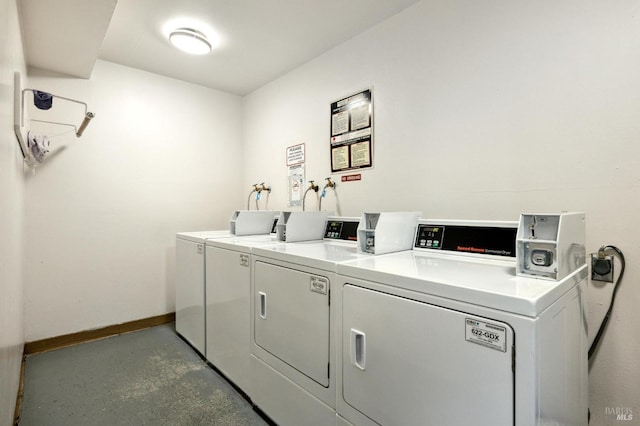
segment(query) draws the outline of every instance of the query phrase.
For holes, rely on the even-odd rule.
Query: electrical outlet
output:
[[[600,281],[612,283],[614,282],[614,264],[612,255],[607,255],[603,258],[599,258],[597,253],[591,253],[591,281]]]

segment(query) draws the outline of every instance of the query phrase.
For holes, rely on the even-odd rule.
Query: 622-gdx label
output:
[[[503,326],[486,322],[471,318],[465,318],[465,339],[469,342],[475,343],[483,346],[504,352],[506,352],[506,328]]]

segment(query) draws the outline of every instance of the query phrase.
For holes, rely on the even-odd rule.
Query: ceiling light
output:
[[[180,28],[171,32],[169,36],[171,43],[179,49],[190,54],[201,55],[207,54],[211,51],[212,47],[204,34],[194,29],[188,28]]]

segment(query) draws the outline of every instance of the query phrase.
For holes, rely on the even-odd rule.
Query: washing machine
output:
[[[584,259],[584,214],[562,213],[558,214],[523,214],[516,223],[444,221],[419,221],[413,250],[338,264],[335,302],[337,338],[337,425],[527,425],[587,425],[587,341],[584,304],[587,269]]]
[[[271,235],[238,236],[207,239],[206,244],[206,359],[251,399],[253,394],[252,390],[253,378],[249,362],[250,350],[250,290],[252,271],[251,259],[253,250],[258,247],[281,245],[287,245],[286,239],[298,241],[309,239],[321,240],[328,213],[306,212],[282,212],[277,222],[287,223],[286,232],[280,227],[283,232],[278,236],[275,225]]]
[[[279,425],[328,425],[336,422],[336,372],[334,331],[334,316],[332,286],[336,284],[336,265],[363,257],[369,257],[376,252],[374,241],[379,241],[378,255],[385,248],[395,247],[385,236],[386,225],[403,230],[407,236],[405,250],[410,248],[419,213],[399,213],[364,214],[360,219],[331,218],[327,223],[323,241],[270,246],[255,247],[252,251],[253,272],[251,289],[252,293],[251,352],[252,371],[254,376],[253,402]],[[358,243],[359,230],[369,229],[368,253],[361,249]],[[365,225],[364,217],[377,217],[372,230]]]
[[[181,232],[176,234],[176,273],[175,277],[176,331],[198,352],[204,356],[206,351],[205,314],[205,243],[208,238],[224,238],[232,236],[237,233],[241,235],[252,234],[268,234],[274,227],[274,217],[280,213],[272,211],[248,211],[238,210],[232,214],[228,230],[189,232]]]
[[[182,336],[196,351],[203,355],[205,354],[205,319],[204,286],[205,267],[204,262],[204,246],[207,238],[227,236],[231,235],[228,230],[219,230],[221,231],[183,232],[176,234],[176,270],[175,291],[176,317],[175,322],[176,332]]]

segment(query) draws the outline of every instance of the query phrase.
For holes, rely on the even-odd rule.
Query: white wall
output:
[[[587,242],[590,253],[605,243],[619,245],[629,262],[609,329],[590,371],[591,424],[610,424],[614,421],[605,408],[632,407],[636,425],[640,415],[640,334],[635,329],[640,293],[636,260],[640,252],[635,223],[640,211],[640,149],[637,142],[640,135],[640,29],[638,0],[533,3],[459,0],[424,1],[251,94],[244,99],[101,61],[88,82],[31,69],[29,86],[88,101],[96,117],[80,140],[68,134],[54,138],[53,149],[64,147],[33,175],[27,175],[24,215],[21,208],[22,192],[21,160],[12,132],[13,70],[24,68],[15,1],[0,0],[0,101],[2,105],[0,153],[1,244],[0,295],[0,425],[13,411],[22,342],[22,274],[25,282],[26,340],[30,341],[173,311],[174,233],[180,230],[224,228],[231,210],[244,206],[250,184],[263,181],[273,187],[270,204],[274,208],[286,208],[285,147],[304,142],[307,150],[307,178],[322,182],[329,174],[329,102],[372,85],[375,107],[375,168],[362,171],[363,181],[338,185],[342,215],[359,215],[362,211],[417,209],[429,217],[515,219],[521,211],[581,210],[587,213]],[[605,309],[612,286],[589,283],[590,328],[593,332]],[[56,104],[54,115],[79,122],[78,112]],[[25,270],[19,268],[21,244],[24,248]],[[332,210],[336,203],[330,197],[323,205]]]
[[[251,94],[243,100],[243,137],[246,154],[244,187],[261,179],[273,184],[272,207],[286,208],[285,147],[306,142],[308,179],[319,181],[330,175],[329,150],[329,103],[366,87],[373,86],[375,118],[375,168],[361,172],[363,181],[342,184],[336,175],[342,215],[360,215],[363,210],[420,210],[428,217],[516,220],[521,212],[576,210],[587,213],[587,252],[594,252],[603,244],[614,244],[624,251],[628,264],[609,329],[590,369],[590,402],[593,425],[612,424],[616,419],[605,410],[614,407],[630,407],[635,415],[631,424],[640,424],[640,334],[638,330],[640,295],[638,261],[640,246],[636,224],[640,213],[640,24],[640,3],[636,0],[602,1],[520,2],[456,0],[423,1]],[[611,286],[589,283],[590,330],[592,337],[608,303]],[[335,202],[329,198],[322,205],[334,210]]]
[[[14,95],[14,71],[25,75],[25,65],[16,4],[16,0],[0,0],[0,236],[0,425],[12,425],[15,404],[18,388],[24,338],[22,265],[22,233],[23,193],[22,158],[13,129]]]
[[[241,193],[241,98],[235,96],[99,60],[90,81],[49,74],[40,70],[30,70],[30,83],[34,88],[85,101],[96,115],[82,138],[77,139],[64,128],[39,128],[48,134],[64,133],[52,140],[53,151],[48,159],[26,182],[25,207],[25,314],[26,342],[162,314],[174,311],[175,232],[226,228],[232,210],[243,207],[244,197]],[[81,122],[83,110],[54,98],[54,107],[46,114],[30,106],[30,117]]]

